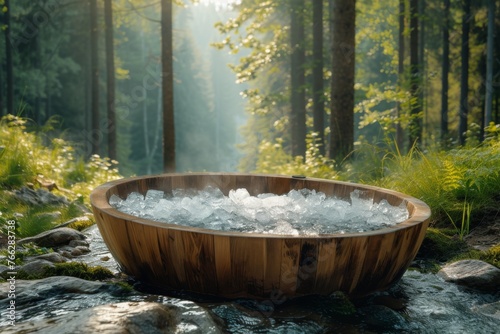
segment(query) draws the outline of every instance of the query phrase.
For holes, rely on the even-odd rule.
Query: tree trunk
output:
[[[90,50],[91,72],[91,113],[92,135],[90,136],[92,144],[92,154],[99,154],[99,150],[101,145],[102,137],[100,126],[99,99],[99,79],[98,56],[98,32],[97,15],[98,17],[97,8],[97,0],[90,0]]]
[[[108,150],[109,159],[116,160],[117,156],[116,145],[116,126],[115,103],[115,74],[114,51],[113,22],[113,17],[112,0],[105,0],[104,5],[104,9],[106,32],[105,40],[106,48],[107,92],[107,128]]]
[[[492,120],[493,94],[493,68],[494,48],[495,22],[495,0],[489,0],[488,15],[487,49],[486,72],[486,94],[485,98],[484,121],[484,126],[487,127]]]
[[[304,28],[304,0],[292,0],[291,5],[291,25],[290,29],[291,51],[291,112],[290,116],[292,145],[292,156],[305,156],[306,147],[305,136],[306,138],[305,95],[305,56],[304,41],[305,37]]]
[[[333,2],[332,61],[331,102],[331,113],[330,128],[331,132],[330,157],[336,159],[342,159],[352,152],[354,139],[354,91],[355,57],[355,0],[337,0]]]
[[[398,56],[398,74],[400,89],[403,89],[404,81],[404,71],[405,49],[405,0],[399,0],[399,24],[398,41],[399,45]],[[400,121],[398,121],[395,126],[396,126],[396,144],[399,151],[402,151],[404,143],[404,136],[403,129],[401,125]],[[399,120],[402,116],[402,108],[400,103],[398,101],[396,108],[396,115]]]
[[[161,0],[161,47],[162,53],[161,57],[162,61],[162,98],[163,120],[163,167],[165,172],[176,172],[175,136],[174,113],[173,88],[173,55],[172,32],[172,0]]]
[[[469,36],[471,13],[470,14],[471,0],[464,0],[462,23],[462,35],[461,58],[461,72],[460,95],[459,120],[459,141],[461,145],[465,144],[465,133],[467,130],[468,106],[468,83],[469,61]]]
[[[442,67],[442,80],[441,103],[441,139],[445,140],[448,133],[448,108],[449,72],[450,67],[449,54],[449,28],[450,6],[450,0],[445,0],[444,3],[445,6],[443,16],[444,21],[443,26],[443,38],[442,42],[443,44]]]
[[[418,8],[419,0],[410,0],[410,76],[411,74],[410,92],[412,101],[410,113],[409,136],[409,150],[415,145],[419,145],[421,141],[422,131],[421,114],[421,104],[419,92],[420,80],[419,44],[419,31]]]
[[[8,10],[4,13],[5,21],[5,41],[6,63],[6,114],[14,114],[14,90],[13,67],[13,60],[12,56],[13,52],[12,50],[11,35],[12,31],[11,26],[11,11],[10,0],[4,0],[4,6]]]
[[[323,0],[313,0],[313,108],[314,130],[317,134],[317,144],[319,144],[319,150],[321,155],[325,155],[325,150],[324,131],[325,127],[324,122],[324,90],[323,67]]]

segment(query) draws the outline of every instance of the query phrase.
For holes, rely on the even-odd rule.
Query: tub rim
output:
[[[366,185],[358,183],[302,176],[295,176],[276,174],[211,172],[198,172],[194,173],[166,173],[128,177],[107,182],[96,187],[90,194],[90,203],[96,210],[118,219],[140,224],[167,229],[220,236],[255,238],[304,239],[322,239],[364,237],[392,233],[421,224],[430,218],[431,214],[430,207],[424,202],[417,198],[394,190],[370,185]],[[413,205],[413,212],[409,214],[409,218],[400,223],[390,226],[371,231],[346,233],[342,234],[338,233],[311,235],[287,235],[215,230],[176,224],[161,222],[139,217],[119,211],[109,204],[110,192],[112,188],[122,184],[131,183],[139,180],[170,177],[197,176],[223,176],[221,175],[232,176],[257,177],[270,178],[299,179],[317,182],[322,182],[343,185],[362,190],[369,190],[379,192],[398,197],[405,201],[407,206]]]

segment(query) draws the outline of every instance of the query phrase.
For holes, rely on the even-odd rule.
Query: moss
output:
[[[461,254],[453,258],[452,261],[455,261],[469,259],[474,259],[481,260],[490,264],[500,269],[500,244],[498,244],[485,251],[473,250]]]
[[[89,220],[80,220],[72,223],[67,227],[80,231],[82,231],[91,226],[95,224],[95,223],[94,219],[90,218]]]
[[[469,250],[465,242],[461,240],[455,235],[449,235],[451,234],[450,230],[444,230],[433,228],[428,228],[425,239],[424,240],[417,255],[417,259],[430,259],[445,262]]]
[[[115,277],[114,276],[113,273],[108,269],[101,266],[95,266],[93,267],[81,262],[68,262],[64,263],[56,263],[54,267],[47,267],[43,275],[44,277],[55,276],[70,276],[88,280],[103,280]]]

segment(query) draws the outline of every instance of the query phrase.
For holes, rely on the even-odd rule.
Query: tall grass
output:
[[[47,206],[33,207],[13,199],[11,192],[25,185],[37,187],[39,182],[52,183],[56,185],[52,192],[66,197],[71,201],[77,200],[82,204],[86,204],[90,193],[96,186],[107,181],[121,177],[116,167],[116,163],[112,162],[108,159],[94,155],[88,160],[76,157],[75,151],[70,143],[60,138],[49,138],[45,132],[28,131],[30,124],[28,120],[11,115],[7,115],[0,120],[0,226],[4,220],[17,216],[18,226],[17,230],[19,238],[36,234],[54,226],[57,222],[39,213],[57,211],[61,212],[61,219],[70,219],[81,213],[74,204],[67,207]],[[51,120],[46,126],[37,130],[50,131],[55,121]]]

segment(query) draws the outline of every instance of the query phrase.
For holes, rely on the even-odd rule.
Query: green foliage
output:
[[[41,255],[53,252],[51,248],[40,247],[32,243],[27,243],[21,247],[17,247],[15,253],[15,265],[22,265],[27,257]],[[9,255],[8,251],[9,250],[5,249],[0,250],[0,254],[5,256]],[[5,259],[1,260],[0,264],[9,265],[6,257]]]
[[[380,161],[372,170],[372,174],[354,174],[358,180],[387,188],[394,189],[421,199],[431,207],[435,222],[439,225],[445,225],[450,224],[455,227],[462,236],[467,234],[468,224],[473,222],[472,218],[496,209],[498,204],[498,195],[500,191],[500,141],[490,141],[484,145],[473,147],[466,147],[449,151],[431,150],[425,153],[414,148],[407,154],[402,154],[397,150],[390,151],[378,150]],[[375,162],[375,158],[371,156],[369,161]],[[359,157],[359,163],[363,162],[363,157]]]
[[[75,150],[70,143],[60,138],[51,139],[49,146],[42,144],[46,139],[45,134],[27,131],[28,120],[11,115],[7,115],[0,120],[0,165],[0,186],[7,188],[16,188],[29,183],[36,184],[36,179],[51,180],[59,187],[67,187],[70,191],[62,194],[72,199],[77,199],[83,195],[86,199],[96,185],[121,177],[116,167],[117,162],[94,155],[86,162],[83,158],[75,160],[74,154]],[[50,125],[47,130],[51,129]]]
[[[260,173],[290,175],[304,175],[310,177],[315,177],[329,179],[338,179],[338,174],[334,168],[335,162],[321,155],[319,151],[319,147],[314,136],[309,136],[307,140],[307,147],[305,159],[300,156],[294,158],[286,153],[283,148],[281,139],[274,144],[264,141],[259,147],[259,156],[255,172]]]

